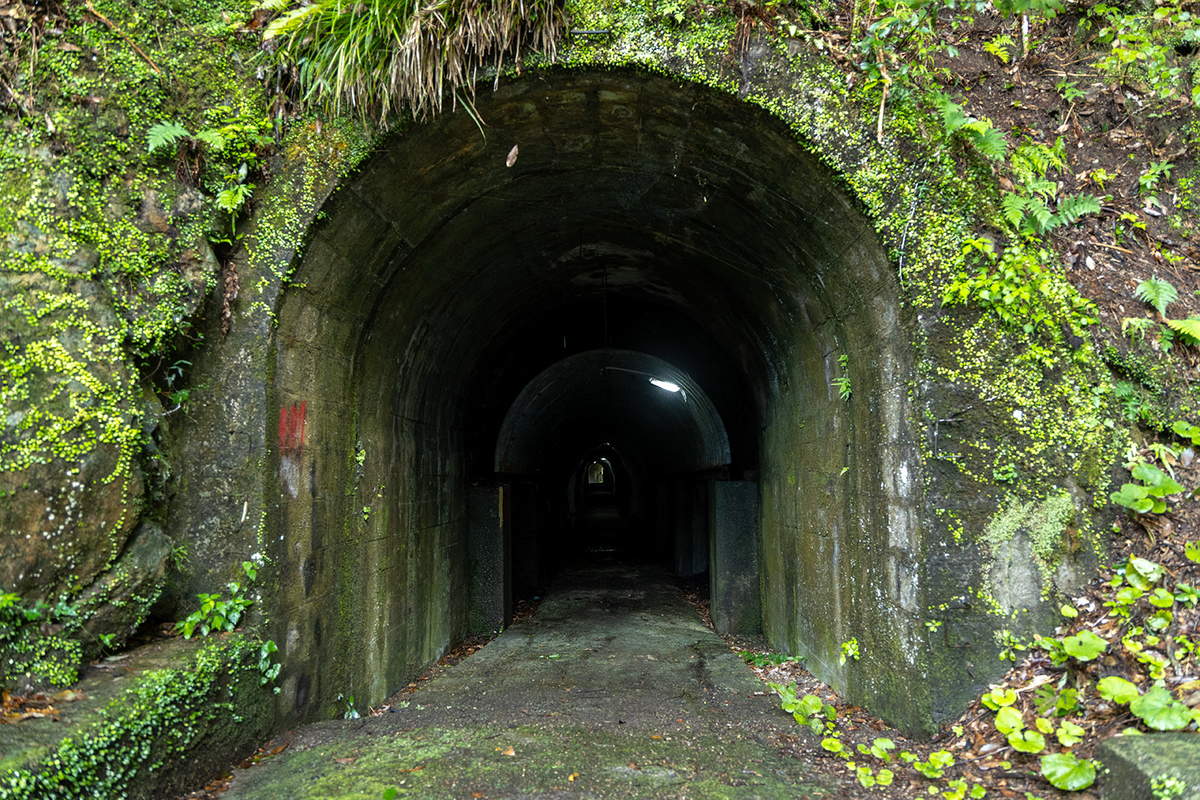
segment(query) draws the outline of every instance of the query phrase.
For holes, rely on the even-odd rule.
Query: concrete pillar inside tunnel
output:
[[[539,549],[539,531],[540,515],[538,486],[532,483],[516,483],[511,487],[512,501],[512,576],[517,597],[530,595],[538,588],[540,579],[539,564],[541,556]]]
[[[671,490],[671,521],[675,539],[674,570],[677,577],[688,577],[702,573],[708,569],[708,497],[711,480],[674,481]]]
[[[470,633],[488,633],[502,629],[512,618],[512,560],[511,493],[505,485],[471,487],[468,492],[468,518],[469,522],[467,552],[468,598],[468,628]]]
[[[757,635],[763,633],[758,561],[758,485],[756,481],[717,481],[709,486],[710,558],[710,598],[712,622],[718,634]]]

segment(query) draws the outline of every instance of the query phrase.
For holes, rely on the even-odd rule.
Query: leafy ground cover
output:
[[[1195,597],[1200,578],[1200,549],[1180,533],[1197,530],[1200,511],[1190,499],[1175,506],[1169,516],[1124,520],[1120,546],[1111,564],[1065,608],[1061,626],[1027,642],[1010,638],[1013,668],[930,743],[910,741],[861,708],[848,705],[798,663],[764,653],[762,641],[730,639],[731,648],[747,653],[748,666],[797,713],[798,731],[777,743],[802,758],[824,758],[829,769],[843,775],[847,796],[910,797],[932,793],[944,797],[1090,797],[1097,766],[1092,761],[1101,742],[1111,736],[1191,729],[1200,713],[1200,674],[1194,649],[1200,616]],[[1200,469],[1193,465],[1176,471],[1189,486],[1200,479]],[[692,602],[703,607],[703,600],[691,595]]]

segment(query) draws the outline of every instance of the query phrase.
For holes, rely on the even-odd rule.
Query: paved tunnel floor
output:
[[[797,734],[795,722],[779,708],[776,698],[762,695],[763,686],[719,637],[704,627],[677,591],[667,571],[658,568],[613,564],[560,573],[534,617],[511,627],[479,652],[407,695],[407,705],[383,716],[318,724],[297,730],[283,754],[237,772],[225,798],[368,798],[378,800],[395,788],[397,797],[448,798],[726,798],[818,797],[835,794],[828,780],[770,746],[777,734]]]

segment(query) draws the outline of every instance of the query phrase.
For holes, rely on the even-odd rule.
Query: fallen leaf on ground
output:
[[[335,762],[341,764],[349,764],[355,762],[357,759],[357,757],[339,757],[334,759]]]
[[[579,777],[579,773],[577,772],[572,772],[568,777],[568,781],[573,782]]]
[[[506,748],[502,749],[498,747],[495,749],[503,755],[508,756],[515,756],[515,752],[514,747],[510,745]]]

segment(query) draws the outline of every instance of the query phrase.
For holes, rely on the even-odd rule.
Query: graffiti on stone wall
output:
[[[294,404],[280,408],[278,441],[280,457],[280,478],[288,493],[294,498],[298,496],[300,473],[300,464],[305,443],[306,415],[306,400],[302,400],[298,405]]]

